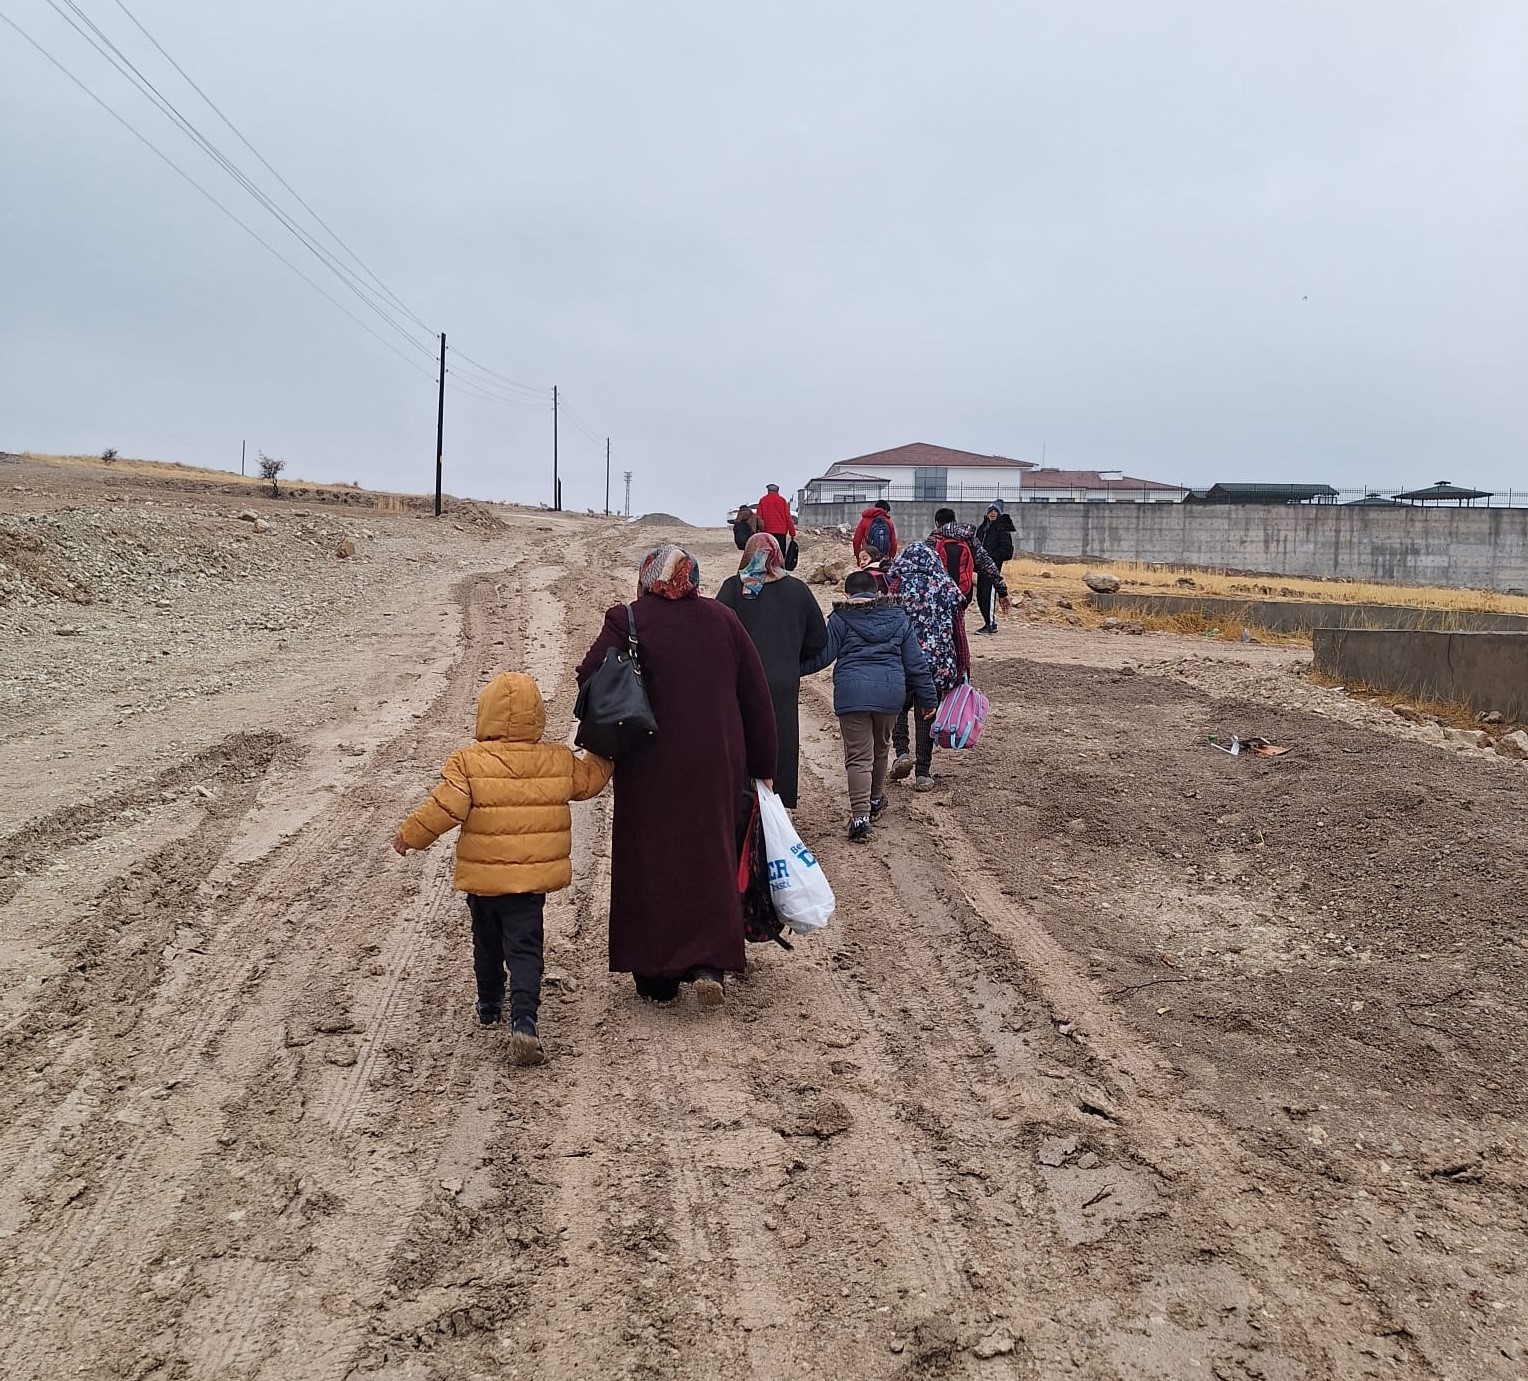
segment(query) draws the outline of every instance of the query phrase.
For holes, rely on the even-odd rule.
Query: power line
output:
[[[549,409],[549,404],[511,399],[485,392],[475,387],[472,383],[455,375],[454,371],[448,370],[447,386],[452,389],[482,400],[508,407],[529,408],[543,411]]]
[[[363,303],[412,346],[433,358],[433,350],[423,345],[378,302],[360,282],[284,210],[280,207],[187,118],[89,17],[74,0],[62,0],[62,4],[79,19],[79,23],[61,8],[58,0],[47,0],[48,5],[147,99],[221,167],[290,232]]]
[[[435,333],[361,258],[288,182],[123,2],[114,0],[116,6],[277,182],[366,276],[369,285],[319,241],[192,122],[74,0],[47,0],[48,6],[139,92],[263,207],[370,310],[408,344],[433,359]],[[362,320],[265,239],[9,17],[0,12],[0,19],[154,154],[278,260],[367,333],[428,378],[437,377]],[[542,408],[555,401],[555,391],[523,383],[456,351],[458,366],[445,372],[456,377],[436,381],[475,398],[508,407]],[[425,345],[391,313],[395,311],[431,336],[431,346]],[[604,442],[574,416],[568,415],[575,428],[597,446]]]
[[[538,387],[524,384],[499,373],[485,366],[457,350],[457,358],[465,361],[470,365],[475,366],[478,370],[511,387],[541,396],[549,396],[552,391],[550,387]]]
[[[4,23],[177,174],[272,255],[346,316],[404,362],[430,378],[434,375],[362,320],[293,263],[165,153],[8,16],[0,12],[0,21]]]
[[[597,436],[581,423],[573,413],[568,408],[564,397],[561,401],[561,409],[576,429],[597,446],[605,445],[606,438]]]
[[[121,0],[113,0],[116,5],[223,122],[228,128],[280,184],[402,313],[422,329],[434,335],[433,330],[402,301],[316,211],[256,148],[202,88],[154,37]]]
[[[474,368],[463,369],[461,363],[454,363],[452,368],[454,372],[470,380],[482,388],[525,402],[533,402],[544,405],[550,405],[550,390],[527,392],[514,392],[480,369]]]

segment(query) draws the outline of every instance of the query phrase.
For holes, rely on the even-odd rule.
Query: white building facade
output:
[[[1020,500],[1024,474],[1037,468],[1034,463],[1000,456],[986,456],[923,443],[916,443],[832,464],[823,476],[807,482],[800,494],[802,504],[869,503],[879,499],[943,503],[985,502],[995,498],[1013,501]]]

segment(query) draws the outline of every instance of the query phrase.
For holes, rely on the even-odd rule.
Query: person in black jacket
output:
[[[992,560],[1000,575],[1004,563],[1015,556],[1015,527],[1012,517],[1006,513],[1003,500],[997,498],[988,508],[983,520],[976,530],[976,537]],[[994,598],[998,585],[986,574],[979,571],[977,582],[977,602],[985,622],[977,631],[990,634],[999,631],[994,616]]]
[[[733,524],[733,530],[735,545],[739,551],[744,550],[748,541],[758,530],[758,522],[754,509],[750,506],[745,504],[738,507]]]

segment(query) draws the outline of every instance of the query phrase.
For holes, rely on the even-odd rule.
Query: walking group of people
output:
[[[971,670],[964,610],[987,584],[983,629],[995,626],[991,601],[1009,607],[1000,563],[1012,555],[1012,524],[997,501],[978,530],[941,508],[928,539],[900,546],[887,502],[869,508],[854,538],[857,563],[826,620],[811,589],[787,573],[785,544],[796,537],[788,506],[772,484],[742,545],[740,564],[712,599],[701,598],[699,563],[680,546],[662,545],[642,558],[635,601],[613,607],[576,674],[580,686],[634,637],[643,685],[659,732],[615,763],[546,740],[543,698],[531,677],[506,672],[480,693],[475,742],[447,759],[440,784],[399,829],[392,846],[402,855],[459,828],[454,886],[466,894],[471,917],[478,1018],[486,1026],[504,1021],[505,973],[509,975],[510,1058],[525,1065],[545,1059],[538,1029],[545,895],[571,884],[572,801],[593,798],[614,778],[608,956],[612,972],[631,973],[638,995],[657,1003],[673,1002],[687,983],[703,1007],[724,1002],[724,977],[746,966],[739,863],[758,780],[794,809],[799,799],[799,696],[801,679],[831,666],[849,791],[849,839],[862,843],[887,807],[887,782],[913,776],[915,790],[931,790],[935,707]]]

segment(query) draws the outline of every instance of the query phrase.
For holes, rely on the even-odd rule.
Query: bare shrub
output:
[[[285,468],[286,464],[284,460],[268,456],[262,451],[257,452],[261,477],[270,482],[272,497],[279,497],[278,477]]]

